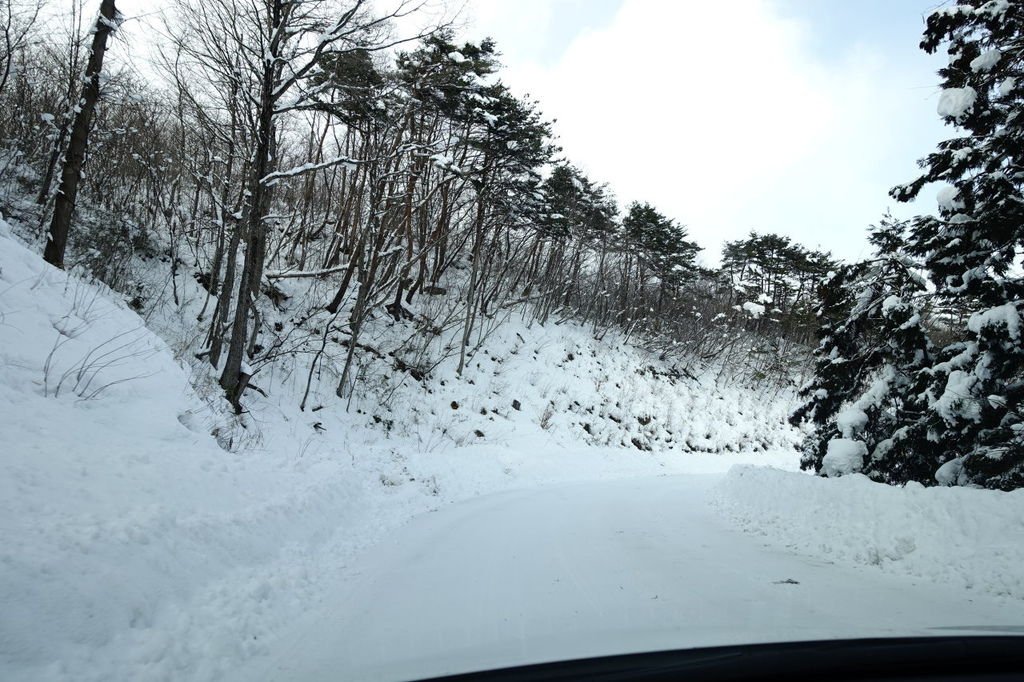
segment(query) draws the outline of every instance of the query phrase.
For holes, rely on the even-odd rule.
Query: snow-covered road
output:
[[[684,475],[561,486],[485,496],[418,517],[341,571],[336,588],[262,655],[237,672],[237,679],[294,680],[408,679],[529,662],[647,650],[790,639],[1002,631],[1021,632],[1024,616],[1020,603],[878,572],[813,561],[763,545],[756,536],[737,531],[710,503],[718,475]]]

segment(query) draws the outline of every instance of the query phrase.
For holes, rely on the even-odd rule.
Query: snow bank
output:
[[[76,680],[213,679],[262,647],[262,641],[317,597],[317,575],[430,505],[427,493],[396,495],[379,481],[383,455],[357,474],[349,457],[309,456],[309,442],[298,433],[307,425],[277,424],[274,439],[291,444],[270,455],[253,446],[242,455],[221,450],[211,432],[225,427],[190,386],[190,376],[163,342],[110,289],[51,267],[12,239],[5,225],[0,230],[0,526],[0,680]],[[414,503],[390,503],[395,497],[412,499]]]
[[[220,581],[241,580],[240,569],[266,562],[283,552],[303,509],[291,505],[288,472],[224,452],[209,433],[210,417],[190,387],[188,374],[174,359],[166,344],[143,326],[141,319],[107,288],[54,269],[10,238],[6,229],[0,241],[0,507],[4,540],[0,551],[0,679],[117,679],[115,662],[144,662],[149,675],[170,677],[203,667],[216,669],[223,654],[202,660],[204,649],[251,647],[240,635],[248,626],[223,610],[203,624],[204,616],[224,605],[223,592],[205,590]],[[341,489],[304,491],[304,500],[344,494]],[[307,522],[300,533],[316,532]]]
[[[750,466],[737,466],[730,471],[717,490],[716,504],[746,531],[764,536],[768,542],[823,560],[875,567],[879,570],[1016,599],[1024,599],[1024,490],[1005,492],[957,487],[925,488],[917,484],[901,488],[874,483],[861,474],[832,479]]]
[[[788,423],[788,415],[797,404],[796,389],[762,381],[756,388],[727,376],[719,378],[717,369],[687,372],[611,332],[596,340],[592,327],[564,320],[541,325],[524,311],[511,311],[499,322],[482,321],[474,333],[462,376],[456,372],[462,325],[452,325],[443,333],[425,334],[418,320],[395,321],[388,315],[376,315],[363,330],[350,375],[354,394],[341,403],[335,393],[349,350],[343,334],[332,334],[325,347],[321,331],[333,317],[324,310],[310,318],[310,302],[331,300],[337,281],[306,278],[276,280],[275,286],[287,298],[277,304],[262,296],[258,301],[266,331],[260,342],[271,348],[276,344],[296,352],[254,361],[255,383],[270,396],[247,392],[242,401],[247,411],[248,429],[232,428],[229,440],[257,445],[261,450],[295,449],[296,442],[325,447],[343,437],[359,443],[368,439],[417,451],[438,452],[460,447],[510,446],[535,438],[558,447],[607,446],[645,452],[754,452],[797,448],[803,433]],[[194,360],[206,334],[194,327],[209,295],[192,276],[178,277],[178,304],[168,295],[145,300],[146,324],[166,340],[183,361],[191,362],[195,382],[207,383],[210,396],[220,395],[207,363]],[[412,314],[446,320],[458,282],[445,282],[449,295],[421,296],[406,306]],[[134,274],[149,292],[169,291],[166,270],[141,263]],[[304,395],[311,362],[322,351],[303,411],[297,408]],[[278,437],[282,430],[292,435],[286,441]]]

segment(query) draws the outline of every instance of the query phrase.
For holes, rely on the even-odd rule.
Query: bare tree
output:
[[[36,203],[44,207],[49,200],[55,171],[65,147],[68,133],[75,112],[72,103],[76,98],[82,84],[79,77],[81,69],[81,54],[84,43],[82,32],[83,0],[73,0],[70,4],[70,14],[66,17],[67,25],[67,45],[52,46],[44,44],[42,51],[49,58],[59,76],[55,74],[50,83],[54,92],[50,94],[62,93],[63,101],[41,113],[48,115],[53,133],[47,163],[43,172],[43,179],[36,198]],[[57,117],[53,114],[58,111],[62,112]]]
[[[234,286],[233,311],[229,317],[223,305],[214,318],[230,319],[230,337],[219,382],[236,408],[247,378],[241,369],[258,330],[258,310],[253,303],[260,290],[268,251],[268,228],[277,184],[352,162],[346,155],[325,159],[318,149],[314,153],[315,162],[301,162],[291,169],[280,165],[280,122],[283,117],[300,118],[307,112],[330,108],[332,91],[321,75],[325,63],[350,53],[382,51],[421,36],[392,39],[388,33],[391,20],[416,12],[423,2],[401,1],[385,14],[375,15],[368,11],[366,0],[352,0],[341,7],[326,0],[263,0],[247,4],[234,0],[213,0],[201,3],[179,3],[180,25],[177,29],[179,47],[199,68],[214,74],[215,79],[234,83],[238,89],[239,119],[245,128],[249,152],[241,181],[244,188],[236,228],[245,252],[237,282],[224,281],[223,286]]]
[[[66,246],[89,140],[90,126],[95,108],[100,95],[100,79],[108,38],[117,28],[118,14],[113,0],[102,0],[99,16],[96,21],[91,50],[85,73],[81,96],[75,108],[75,114],[71,128],[70,140],[63,167],[61,179],[44,255],[45,260],[56,267],[63,268]]]
[[[13,0],[1,0],[0,5],[0,94],[4,91],[8,83],[15,57],[27,44],[33,27],[38,19],[42,4],[42,0],[34,0],[26,4],[20,4]]]

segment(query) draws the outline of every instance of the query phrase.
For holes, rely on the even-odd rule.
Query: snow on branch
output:
[[[274,172],[267,175],[262,178],[261,183],[267,186],[272,186],[282,179],[303,175],[310,172],[341,165],[347,166],[354,169],[361,162],[349,157],[339,157],[316,163],[308,163],[297,166],[287,170]]]
[[[117,12],[112,20],[100,14],[97,18],[97,25],[102,25],[109,29],[113,33],[117,32],[124,21],[123,15],[119,12]]]
[[[273,93],[273,100],[277,100],[289,90],[298,82],[306,77],[318,64],[322,55],[331,51],[334,43],[364,27],[352,27],[350,24],[364,4],[366,0],[356,0],[350,8],[339,17],[330,30],[320,35],[313,49],[309,51],[305,62],[300,66],[296,66],[288,60],[285,65],[291,73],[276,86]]]
[[[345,263],[338,266],[318,270],[306,271],[271,271],[264,274],[267,279],[310,278],[320,277],[346,270],[349,266],[349,263]]]

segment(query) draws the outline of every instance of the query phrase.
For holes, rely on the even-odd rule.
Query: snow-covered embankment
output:
[[[838,563],[875,567],[880,571],[917,577],[926,581],[1024,600],[1024,490],[1005,492],[957,487],[925,487],[918,484],[896,487],[875,483],[859,473],[832,479],[751,466],[739,466],[732,468],[717,490],[717,505],[747,531],[764,536],[767,542],[809,556]]]

